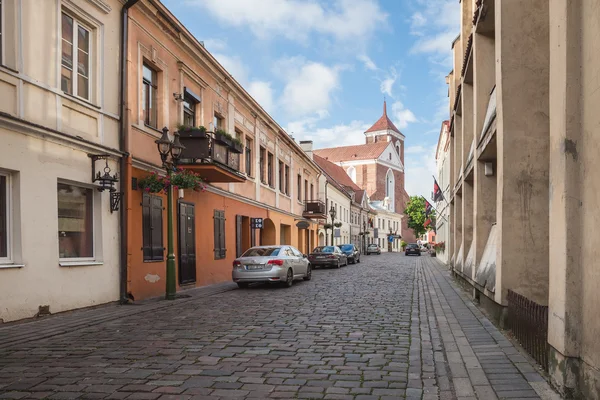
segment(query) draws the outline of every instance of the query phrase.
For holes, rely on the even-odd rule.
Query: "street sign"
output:
[[[254,229],[263,229],[263,218],[251,218],[251,228]]]
[[[395,239],[393,235],[389,235],[391,236],[388,236],[388,240],[390,243],[394,242],[394,238]]]
[[[306,221],[298,221],[296,225],[299,229],[308,229],[310,226],[310,224]]]

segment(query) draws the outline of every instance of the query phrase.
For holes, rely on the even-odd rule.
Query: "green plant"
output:
[[[201,125],[202,126],[198,126],[197,128],[200,132],[204,133],[208,132],[207,131],[206,127],[205,127]]]
[[[179,131],[183,131],[191,128],[190,126],[183,124],[178,124],[177,129]]]
[[[158,175],[156,172],[152,172],[151,174],[145,177],[138,180],[138,187],[142,189],[148,193],[158,193],[166,190],[168,186],[166,183],[167,179]]]
[[[224,130],[222,129],[218,129],[214,132],[230,140],[233,140],[232,136]]]
[[[325,225],[323,226],[325,230],[328,230],[333,228],[333,225],[328,223],[325,223],[327,224],[323,224]]]
[[[408,243],[403,240],[401,240],[400,245],[403,251],[404,251],[407,245],[407,244]]]
[[[435,243],[433,246],[436,252],[437,253],[446,251],[445,250],[445,242],[442,241],[442,242]]]
[[[424,233],[428,230],[424,225],[427,219],[425,215],[425,199],[420,196],[411,196],[406,208],[403,213],[408,216],[408,227],[413,230],[416,237],[422,237]],[[435,212],[433,209],[429,215],[432,220],[435,218]]]
[[[192,171],[183,169],[179,169],[171,175],[170,183],[175,190],[180,189],[191,189],[195,191],[204,191],[206,187],[205,187],[203,179],[197,174]]]
[[[237,144],[242,147],[243,143],[240,139],[236,137],[234,138],[232,137],[231,139],[232,143]]]
[[[339,228],[343,225],[342,224],[341,222],[338,222],[334,223],[334,226],[338,228]]]

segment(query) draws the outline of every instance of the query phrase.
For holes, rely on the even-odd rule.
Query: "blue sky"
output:
[[[409,194],[420,194],[429,197],[433,186],[431,175],[435,173],[434,153],[442,120],[448,118],[448,101],[445,77],[452,68],[451,42],[459,32],[459,0],[162,0],[176,16],[250,93],[276,121],[298,140],[313,140],[316,148],[364,143],[364,132],[381,116],[384,96],[387,100],[388,115],[406,137],[405,163],[406,187]]]

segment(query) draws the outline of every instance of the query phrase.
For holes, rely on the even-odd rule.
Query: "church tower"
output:
[[[387,109],[386,102],[384,99],[383,110],[383,114],[378,121],[365,132],[366,140],[367,144],[383,141],[389,142],[393,142],[397,152],[399,155],[403,166],[404,164],[404,143],[405,137],[393,123],[389,118],[387,114]]]

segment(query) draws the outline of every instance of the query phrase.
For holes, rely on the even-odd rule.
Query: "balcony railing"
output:
[[[313,218],[320,219],[327,218],[326,211],[326,207],[324,202],[316,200],[306,200],[304,206],[303,217],[308,218]]]
[[[210,132],[203,132],[197,129],[180,130],[180,140],[185,148],[182,153],[180,160],[180,167],[193,170],[198,173],[209,182],[242,182],[247,179],[240,171],[240,155],[242,151],[240,147],[221,135]]]

